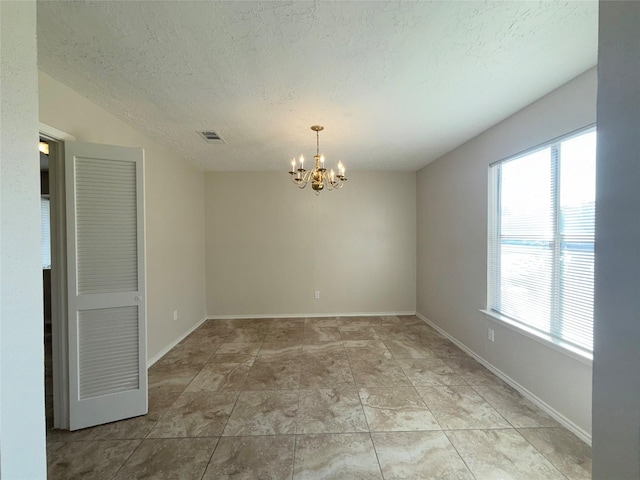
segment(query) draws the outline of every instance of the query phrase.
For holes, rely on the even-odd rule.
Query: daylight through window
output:
[[[596,133],[594,127],[492,165],[490,169],[489,256],[489,309],[516,322],[550,337],[554,342],[590,353],[593,349],[594,238],[595,214],[595,179]]]

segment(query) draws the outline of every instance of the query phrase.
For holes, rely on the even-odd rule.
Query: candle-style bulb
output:
[[[300,157],[300,168],[304,168],[303,167],[304,158],[302,154]]]
[[[296,158],[292,159],[291,163],[292,169],[292,171],[295,171],[296,161],[295,159]]]

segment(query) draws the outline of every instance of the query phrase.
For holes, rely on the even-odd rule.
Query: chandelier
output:
[[[312,170],[304,170],[304,158],[302,154],[299,159],[299,168],[296,169],[296,158],[292,159],[291,164],[292,169],[289,173],[293,182],[301,189],[306,187],[307,184],[310,183],[317,196],[324,189],[330,190],[342,188],[347,180],[345,176],[345,168],[341,161],[338,164],[338,173],[336,174],[333,169],[327,172],[324,156],[319,154],[319,132],[325,128],[320,125],[314,125],[309,128],[316,132],[317,147],[315,157],[315,168]]]

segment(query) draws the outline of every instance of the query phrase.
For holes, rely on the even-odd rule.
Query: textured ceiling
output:
[[[84,2],[38,1],[39,68],[151,137],[177,151],[205,170],[286,170],[292,157],[303,153],[308,160],[315,152],[315,135],[308,126],[318,123],[326,127],[320,135],[320,147],[331,167],[341,159],[349,169],[416,170],[595,65],[597,50],[597,1],[494,2],[318,1],[309,2],[117,1]],[[215,129],[228,143],[208,145],[195,131]]]

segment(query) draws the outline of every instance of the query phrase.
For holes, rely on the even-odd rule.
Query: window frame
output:
[[[561,305],[561,285],[558,272],[562,250],[561,214],[560,187],[560,158],[559,151],[561,143],[584,134],[597,131],[596,124],[593,123],[492,163],[488,166],[488,211],[487,234],[487,289],[486,308],[480,310],[488,320],[498,323],[591,366],[594,353],[551,334],[559,332],[562,321],[560,313]],[[500,299],[500,289],[497,282],[500,270],[500,249],[496,247],[501,226],[499,213],[501,200],[500,185],[501,176],[492,171],[496,166],[534,154],[545,149],[550,149],[552,176],[551,180],[554,202],[552,215],[553,227],[552,252],[552,294],[549,333],[545,332],[493,309],[494,299]]]

